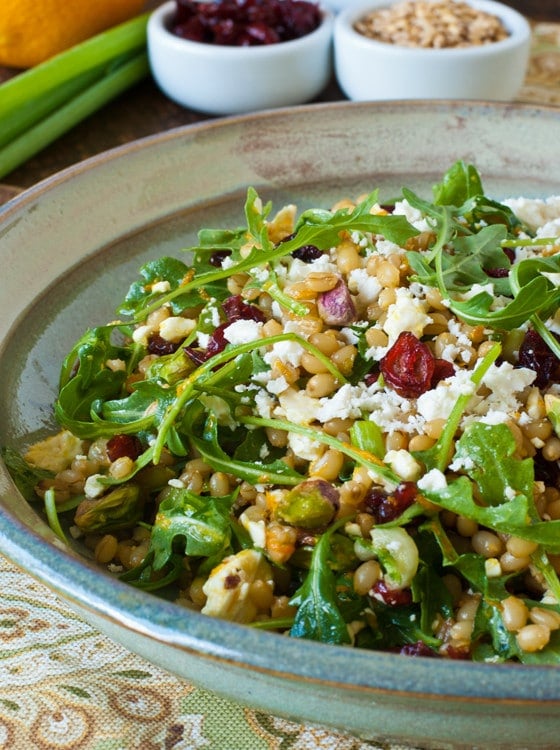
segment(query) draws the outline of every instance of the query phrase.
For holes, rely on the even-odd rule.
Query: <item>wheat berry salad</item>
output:
[[[25,498],[37,504],[58,536],[124,582],[175,600],[179,618],[184,608],[291,637],[419,656],[492,662],[559,663],[560,652],[560,198],[498,200],[485,195],[478,168],[458,160],[425,197],[406,188],[393,200],[381,199],[378,191],[329,207],[302,210],[289,204],[274,211],[249,187],[242,227],[200,230],[197,245],[180,258],[164,257],[145,263],[110,323],[86,331],[62,363],[54,412],[59,431],[19,453],[5,448],[2,455]]]

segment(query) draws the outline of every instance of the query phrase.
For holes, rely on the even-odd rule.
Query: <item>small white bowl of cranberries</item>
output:
[[[332,73],[332,38],[333,14],[310,0],[172,0],[165,3],[153,12],[148,22],[148,50],[152,74],[158,86],[171,99],[182,106],[212,115],[230,115],[301,104],[316,98],[329,83]]]

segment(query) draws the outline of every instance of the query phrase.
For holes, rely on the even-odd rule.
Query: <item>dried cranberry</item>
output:
[[[313,245],[303,245],[292,252],[291,256],[305,263],[310,263],[319,258],[324,254],[320,249]]]
[[[418,641],[414,643],[406,644],[400,649],[399,653],[404,655],[416,657],[417,656],[431,657],[435,657],[437,654],[422,641]]]
[[[548,346],[537,331],[533,329],[529,329],[526,333],[523,341],[520,347],[518,360],[520,366],[534,370],[537,375],[534,383],[537,387],[542,388],[546,387],[550,382],[555,382],[559,379],[560,373],[560,361]],[[560,336],[553,334],[557,338],[560,342]]]
[[[197,347],[184,347],[184,351],[192,362],[197,366],[199,366],[205,362],[207,358],[206,352],[204,350]]]
[[[452,363],[447,360],[439,358],[434,358],[434,370],[430,384],[430,388],[434,388],[441,380],[454,376],[455,369]]]
[[[136,436],[124,434],[119,434],[110,438],[107,443],[106,449],[109,460],[113,462],[120,458],[127,457],[134,460],[143,453],[143,446],[139,438]]]
[[[401,482],[392,493],[388,493],[380,488],[376,488],[369,491],[364,501],[366,511],[374,516],[377,523],[386,523],[394,520],[400,516],[415,500],[417,495],[417,486],[412,482]]]
[[[509,276],[510,266],[500,267],[489,269],[485,269],[485,273],[492,278],[503,278]],[[509,261],[510,265],[514,263],[515,257],[515,252],[510,248],[503,248],[503,252]]]
[[[366,386],[370,386],[375,384],[378,380],[379,376],[379,372],[378,368],[374,366],[371,371],[364,376],[364,382]]]
[[[415,398],[430,389],[435,368],[434,357],[428,346],[419,340],[414,334],[405,331],[400,333],[396,341],[379,363],[380,369],[385,381],[389,385],[401,396],[405,398]]]
[[[154,354],[161,356],[174,353],[179,347],[179,342],[172,342],[165,339],[158,334],[153,334],[149,336],[147,349],[150,354]]]
[[[224,334],[225,329],[230,325],[229,321],[218,326],[211,335],[206,350],[206,359],[219,353],[224,350],[228,342]]]
[[[459,646],[448,645],[445,649],[445,653],[448,658],[456,660],[465,660],[470,659],[470,651],[469,647],[465,645]]]
[[[370,595],[389,606],[401,606],[410,605],[412,602],[412,595],[409,589],[390,589],[383,580],[379,580],[372,588],[370,591]]]
[[[553,487],[560,487],[560,467],[558,461],[554,460],[550,461],[544,458],[541,452],[537,452],[533,458],[535,477],[535,481],[542,481],[546,486]]]
[[[171,31],[178,36],[198,42],[232,46],[250,46],[272,44],[298,38],[311,32],[320,25],[321,15],[317,5],[307,0],[210,0],[203,2],[196,0],[177,0],[175,17],[171,26]]]
[[[260,308],[255,305],[250,304],[245,301],[241,295],[235,295],[226,298],[222,304],[222,307],[229,323],[242,319],[245,320],[252,320],[256,322],[265,322],[266,317]]]

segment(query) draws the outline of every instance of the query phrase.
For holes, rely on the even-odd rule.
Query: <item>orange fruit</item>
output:
[[[18,68],[26,68],[34,66],[63,51],[111,27],[126,21],[143,11],[146,5],[146,0],[0,0],[0,65]]]

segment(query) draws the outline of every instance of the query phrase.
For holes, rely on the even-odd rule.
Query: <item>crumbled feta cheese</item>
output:
[[[418,413],[424,417],[427,422],[436,419],[447,419],[457,400],[461,395],[474,394],[475,388],[468,371],[460,370],[453,376],[439,382],[436,387],[420,395],[417,400],[417,407]]]
[[[364,409],[369,411],[372,405],[371,396],[367,388],[362,384],[355,385],[348,384],[344,384],[330,397],[319,398],[320,406],[317,411],[317,419],[323,423],[336,418],[344,419],[351,418],[359,418]]]
[[[332,262],[328,254],[324,253],[310,263],[306,263],[296,258],[292,259],[287,274],[287,280],[291,283],[301,282],[306,280],[310,272],[319,272],[338,273],[338,269],[335,263]]]
[[[293,388],[289,388],[278,396],[279,404],[274,410],[274,416],[283,417],[289,421],[299,424],[308,424],[316,419],[319,406],[317,399],[311,398],[303,391],[297,390]]]
[[[284,363],[289,364],[295,367],[299,367],[302,356],[306,350],[296,341],[281,341],[275,343],[270,351],[265,354],[263,359],[268,364],[272,366],[277,360]]]
[[[197,331],[197,338],[198,344],[202,349],[206,349],[208,346],[211,337],[210,334],[205,333],[201,331]]]
[[[171,290],[171,286],[169,280],[162,280],[152,284],[151,289],[152,293],[165,293]]]
[[[288,435],[288,445],[296,456],[308,461],[313,461],[319,458],[324,451],[323,444],[306,436],[291,432]]]
[[[409,222],[411,224],[420,231],[429,231],[431,228],[429,222],[423,215],[419,209],[413,208],[405,198],[404,200],[395,202],[393,213],[395,215],[404,215]]]
[[[392,344],[398,337],[400,333],[407,331],[412,333],[420,339],[423,334],[424,328],[433,321],[426,311],[426,302],[413,297],[409,289],[400,287],[396,291],[396,301],[389,306],[385,323],[383,325],[383,329],[389,337],[389,344]]]
[[[421,469],[420,465],[408,451],[401,449],[399,450],[391,450],[384,456],[384,463],[390,466],[395,473],[405,481],[413,481],[417,479],[420,473]]]
[[[256,521],[251,519],[246,510],[239,517],[239,521],[249,534],[255,546],[259,548],[264,549],[266,545],[266,526],[263,519]]]
[[[283,375],[278,377],[269,379],[266,384],[266,389],[271,393],[276,395],[281,393],[288,389],[290,386]]]
[[[251,320],[240,319],[235,321],[225,328],[223,332],[225,340],[234,345],[237,345],[254,342],[261,338],[263,323]]]
[[[140,325],[134,330],[132,334],[132,338],[134,342],[143,346],[147,346],[148,342],[148,336],[154,332],[154,327],[147,325]]]
[[[109,359],[105,361],[105,366],[110,370],[114,372],[122,371],[126,370],[126,364],[123,359],[116,358],[118,359]]]
[[[433,491],[434,492],[445,489],[447,486],[447,480],[444,473],[439,470],[434,468],[432,469],[420,478],[417,483],[417,487],[422,491],[427,492]]]
[[[349,274],[347,283],[349,291],[357,296],[357,300],[359,304],[366,305],[370,304],[376,301],[382,288],[381,284],[376,277],[369,274],[366,268],[358,268],[353,270]]]
[[[255,408],[258,416],[267,419],[271,418],[272,410],[276,402],[264,389],[259,389],[255,395]]]
[[[84,487],[84,493],[87,498],[94,499],[103,495],[108,486],[100,481],[104,478],[102,474],[93,474],[87,478]]]
[[[175,342],[184,340],[196,327],[196,323],[193,319],[180,317],[181,316],[173,316],[165,319],[160,323],[159,330],[161,337],[167,341]]]

